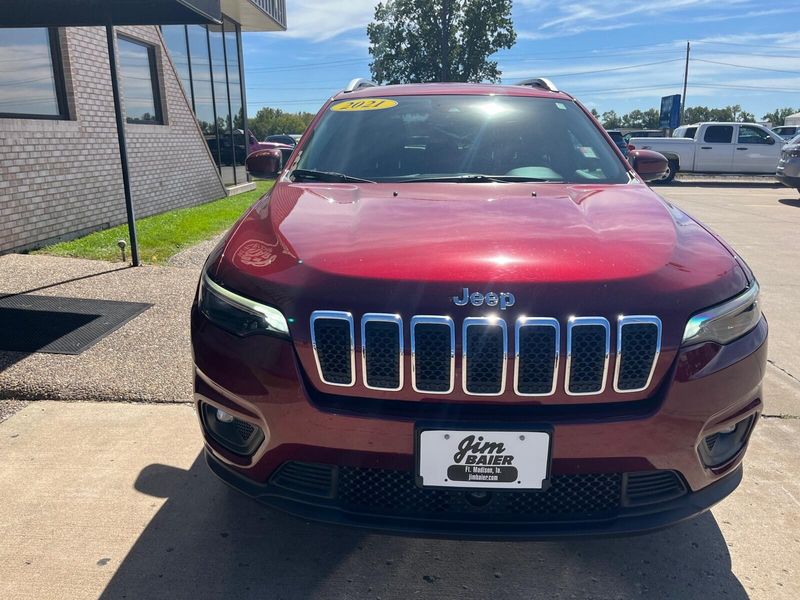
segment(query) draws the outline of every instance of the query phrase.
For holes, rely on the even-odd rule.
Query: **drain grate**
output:
[[[20,294],[5,296],[0,295],[0,351],[10,351],[31,353],[35,352],[77,355],[151,306],[151,304],[65,297]]]

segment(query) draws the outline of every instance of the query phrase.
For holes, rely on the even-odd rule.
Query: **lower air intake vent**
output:
[[[688,492],[681,477],[674,471],[654,471],[631,473],[556,474],[551,476],[549,487],[543,490],[475,490],[422,488],[417,485],[412,471],[293,462],[287,462],[282,465],[270,479],[270,484],[280,489],[277,493],[296,496],[298,500],[311,501],[309,495],[327,499],[324,504],[350,513],[373,516],[467,520],[476,522],[497,521],[542,522],[609,519],[619,516],[626,508],[671,500]]]
[[[280,487],[306,494],[321,497],[333,497],[333,479],[335,467],[329,465],[295,462],[288,462],[283,464],[271,479],[271,483]]]
[[[688,491],[679,475],[673,471],[647,471],[626,474],[624,487],[625,493],[624,500],[626,505],[633,506],[667,501],[681,496]]]
[[[416,486],[412,472],[378,469],[339,467],[338,498],[342,507],[366,513],[419,515],[432,514],[463,514],[484,513],[522,516],[535,519],[556,517],[589,518],[607,515],[620,506],[621,474],[554,475],[551,479],[551,485],[546,491],[490,491],[487,502],[479,504],[470,501],[470,493],[460,490],[425,489]]]

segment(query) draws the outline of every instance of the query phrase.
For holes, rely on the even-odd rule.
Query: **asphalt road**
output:
[[[800,200],[795,190],[759,185],[703,185],[680,183],[658,191],[717,230],[739,250],[760,278],[771,329],[770,365],[766,377],[766,411],[754,434],[741,488],[710,512],[689,522],[652,534],[630,538],[538,543],[482,543],[401,538],[310,524],[261,507],[218,483],[202,462],[199,429],[190,405],[151,404],[32,402],[0,426],[0,599],[93,598],[194,599],[211,598],[328,599],[351,598],[556,598],[795,599],[800,597],[800,397],[800,341],[796,335],[795,296],[800,289],[800,275],[794,267],[800,211]]]

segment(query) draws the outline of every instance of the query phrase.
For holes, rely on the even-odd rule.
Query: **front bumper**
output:
[[[256,336],[237,338],[219,329],[195,312],[191,328],[196,369],[195,401],[217,407],[263,429],[266,441],[250,457],[230,453],[204,431],[207,457],[213,470],[231,485],[271,505],[306,518],[412,534],[498,538],[612,534],[655,529],[700,513],[735,489],[741,477],[741,463],[747,444],[728,463],[712,469],[703,465],[697,449],[708,434],[762,411],[761,385],[766,365],[767,324],[764,319],[752,332],[725,347],[708,344],[680,351],[651,397],[632,402],[553,406],[531,404],[490,406],[363,399],[321,393],[304,377],[292,344],[286,340]],[[451,515],[377,514],[341,506],[330,494],[327,500],[300,495],[274,484],[274,476],[286,463],[297,462],[344,468],[385,470],[409,474],[415,470],[414,431],[422,420],[429,426],[486,427],[486,423],[548,426],[553,432],[551,474],[555,476],[630,474],[666,471],[676,472],[686,489],[682,495],[640,507],[620,502],[618,509],[590,518],[550,520],[491,517],[481,520],[475,512],[467,520]]]
[[[784,186],[800,189],[800,157],[793,157],[789,158],[783,158],[780,160],[777,168],[776,177]]]
[[[636,506],[621,506],[611,513],[577,519],[571,519],[557,516],[546,519],[532,519],[488,514],[475,507],[472,512],[458,512],[454,514],[392,514],[370,510],[361,510],[344,505],[335,493],[326,498],[281,485],[281,480],[259,484],[239,474],[206,450],[205,457],[210,469],[228,485],[267,505],[304,519],[418,537],[435,537],[481,539],[541,539],[583,536],[601,536],[646,533],[677,523],[702,513],[734,491],[741,481],[743,469],[741,465],[714,483],[696,492],[686,492],[664,501]]]

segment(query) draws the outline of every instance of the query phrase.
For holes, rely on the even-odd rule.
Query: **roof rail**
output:
[[[372,81],[366,79],[360,78],[355,78],[350,81],[343,91],[346,93],[352,92],[361,89],[371,87],[378,87],[378,84]]]
[[[532,87],[541,89],[547,91],[554,92],[558,92],[558,89],[552,81],[546,78],[531,78],[518,82],[516,85]]]

